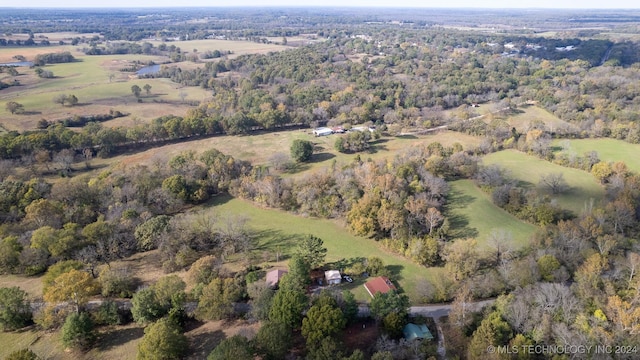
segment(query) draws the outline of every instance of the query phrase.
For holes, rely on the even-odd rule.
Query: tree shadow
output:
[[[322,152],[324,153],[319,153],[313,154],[311,158],[307,163],[311,164],[314,163],[319,163],[332,159],[336,157],[334,154],[330,153]]]
[[[281,230],[267,229],[265,230],[253,231],[252,236],[255,238],[260,239],[260,245],[254,248],[254,251],[260,251],[277,250],[280,252],[295,246],[295,239],[303,238],[303,235],[291,234],[283,234]]]
[[[389,142],[389,139],[385,138],[381,138],[373,141],[370,141],[369,144],[374,145],[378,145],[383,144]]]
[[[401,276],[401,273],[405,266],[401,265],[386,265],[386,269],[390,272],[391,278],[396,281],[400,281],[403,280],[403,276]]]
[[[97,348],[101,351],[107,351],[113,348],[121,346],[129,342],[143,337],[144,333],[144,329],[141,327],[133,327],[135,328],[116,329],[103,334],[99,338]]]
[[[20,114],[22,115],[39,115],[43,113],[40,111],[25,111]]]
[[[225,204],[233,199],[234,197],[230,195],[223,193],[222,194],[214,195],[205,203],[198,206],[200,206],[205,209],[213,208],[214,207]]]
[[[447,204],[445,207],[445,213],[449,222],[451,230],[449,231],[449,235],[454,238],[462,238],[477,237],[479,233],[476,228],[469,227],[469,219],[467,215],[459,213],[455,210],[465,208],[471,204],[476,199],[475,197],[456,190],[451,190],[447,198]]]
[[[354,264],[359,263],[363,263],[366,259],[363,257],[357,257],[353,258],[343,258],[339,260],[332,263],[327,264],[329,267],[329,265],[336,269],[341,270],[339,271],[344,272],[344,268],[345,269],[352,267]],[[348,274],[351,275],[361,275],[359,274]]]
[[[407,135],[399,135],[395,136],[396,138],[401,139],[418,139],[418,137],[414,135],[410,134],[405,134]]]
[[[205,359],[211,351],[223,341],[226,337],[225,333],[220,330],[214,330],[216,331],[211,331],[199,333],[192,336],[188,335],[189,341],[189,350],[187,354],[187,359]]]
[[[374,154],[378,152],[379,151],[387,151],[387,146],[385,145],[379,144],[375,144],[373,145],[366,151],[370,154]]]
[[[476,198],[461,191],[455,190],[451,190],[447,197],[447,203],[445,207],[446,211],[449,211],[455,209],[464,208],[473,202]]]

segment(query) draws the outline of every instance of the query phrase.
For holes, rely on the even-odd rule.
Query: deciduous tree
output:
[[[203,288],[202,293],[199,299],[196,314],[199,319],[216,320],[228,318],[233,315],[233,303],[239,301],[243,293],[243,288],[234,278],[214,278],[208,285]]]
[[[91,296],[99,293],[99,285],[96,280],[91,277],[87,272],[71,269],[56,278],[44,294],[44,300],[51,303],[68,302],[75,307],[76,312],[79,312],[80,308],[86,304]]]
[[[131,87],[131,91],[137,99],[138,98],[139,98],[141,94],[142,89],[137,85],[132,85]]]
[[[24,105],[16,102],[14,101],[8,101],[5,106],[7,111],[8,111],[12,114],[20,114],[24,112]]]

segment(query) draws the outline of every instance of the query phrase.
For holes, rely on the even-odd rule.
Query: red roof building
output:
[[[365,288],[371,297],[372,297],[379,292],[384,294],[392,290],[398,290],[387,277],[381,276],[377,277],[371,279],[364,284]]]

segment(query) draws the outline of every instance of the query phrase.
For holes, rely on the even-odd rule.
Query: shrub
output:
[[[106,301],[99,306],[97,310],[91,313],[93,321],[97,325],[119,325],[124,323],[123,319],[119,311],[117,303],[110,301]]]
[[[111,268],[107,268],[100,273],[99,280],[102,286],[102,295],[106,297],[113,296],[115,297],[128,298],[132,297],[134,293],[136,285],[136,279],[131,274],[129,267],[113,267]]]
[[[8,356],[3,359],[7,360],[38,360],[40,359],[34,352],[29,349],[22,349],[13,352],[8,355]]]

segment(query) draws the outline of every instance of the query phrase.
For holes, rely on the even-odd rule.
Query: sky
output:
[[[42,7],[50,8],[79,7],[109,7],[113,8],[124,7],[204,7],[253,6],[323,6],[327,7],[340,6],[369,7],[411,7],[434,8],[539,8],[577,8],[598,9],[609,8],[640,9],[640,1],[636,0],[443,0],[317,0],[228,0],[224,1],[218,0],[184,0],[180,1],[172,0],[110,0],[106,1],[86,0],[30,0],[22,4],[11,2],[11,6],[27,7],[31,8]]]

